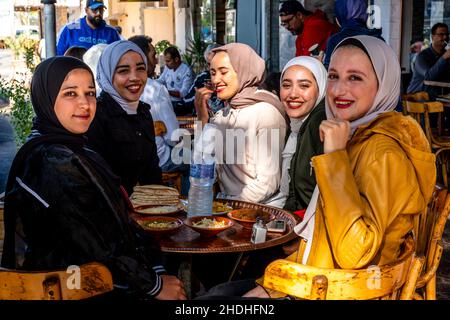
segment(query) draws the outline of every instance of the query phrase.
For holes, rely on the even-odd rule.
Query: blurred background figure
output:
[[[11,125],[6,117],[0,115],[0,194],[5,191],[6,183],[11,165],[12,162],[16,153],[16,145],[14,137],[13,129]]]
[[[64,56],[70,56],[79,59],[79,60],[83,60],[83,57],[87,50],[86,48],[78,46],[71,46],[64,54]]]
[[[90,67],[94,75],[98,74],[97,73],[97,66],[101,55],[104,50],[107,46],[106,44],[98,44],[93,46],[87,50],[83,57],[83,61]],[[100,95],[101,89],[100,89],[96,79],[95,78],[96,92],[97,97]]]
[[[328,41],[327,46],[324,63],[325,68],[328,69],[332,52],[339,43],[345,38],[358,35],[367,35],[376,37],[384,41],[382,37],[382,29],[369,29],[367,26],[367,21],[368,17],[367,8],[368,8],[366,0],[336,0],[335,3],[334,10],[336,22],[340,28],[339,32],[331,36]]]

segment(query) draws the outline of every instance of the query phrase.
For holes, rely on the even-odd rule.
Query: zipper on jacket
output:
[[[310,161],[310,176],[312,176],[313,170],[313,164],[311,159]]]

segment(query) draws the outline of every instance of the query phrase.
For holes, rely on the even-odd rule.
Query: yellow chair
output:
[[[443,131],[442,128],[438,127],[437,134],[433,132],[432,127],[431,129],[429,114],[434,113],[438,113],[443,116],[444,111],[442,102],[424,102],[406,101],[406,106],[408,113],[420,123],[421,116],[423,117],[424,123],[424,132],[431,146],[435,151],[436,157],[441,164],[443,182],[445,186],[448,186],[448,178],[447,174],[449,161],[448,156],[448,152],[450,149],[450,136],[440,135]],[[442,121],[438,121],[439,124]]]
[[[447,189],[437,185],[432,200],[427,209],[420,217],[419,226],[417,246],[417,252],[425,257],[424,267],[416,285],[416,293],[414,299],[436,300],[436,272],[438,269],[441,258],[443,252],[442,237],[444,230],[450,211],[450,196]]]
[[[409,300],[413,298],[416,282],[423,264],[424,258],[415,256],[414,238],[408,236],[403,253],[396,263],[383,266],[374,266],[357,270],[335,269],[326,269],[309,266],[283,259],[274,261],[265,269],[263,287],[284,293],[295,298],[313,300],[356,300],[385,299],[389,300],[402,299]]]
[[[408,115],[406,103],[406,101],[413,101],[417,102],[424,101],[429,101],[429,95],[427,92],[423,91],[419,92],[407,94],[402,95],[402,106],[403,110],[402,110],[404,115]]]
[[[104,265],[97,263],[89,263],[80,266],[78,271],[74,270],[69,272],[68,270],[48,271],[38,271],[34,272],[5,269],[0,268],[0,300],[78,300],[90,298],[113,290],[113,285],[111,273]]]

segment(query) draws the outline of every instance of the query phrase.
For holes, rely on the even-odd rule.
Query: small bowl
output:
[[[217,216],[198,216],[194,217],[187,218],[184,222],[184,224],[189,227],[198,232],[203,237],[209,238],[215,236],[219,233],[233,226],[235,224],[232,220],[225,217]],[[193,225],[197,222],[201,221],[203,219],[207,219],[214,220],[218,222],[224,221],[225,225],[220,227],[206,227]]]
[[[152,233],[154,235],[166,235],[171,234],[178,230],[183,224],[182,220],[173,217],[161,216],[153,216],[151,217],[143,217],[135,218],[136,223],[141,227],[144,231]],[[171,224],[164,227],[153,226],[151,225],[158,222],[167,224]]]
[[[228,217],[238,222],[245,229],[252,229],[253,225],[256,221],[256,218],[260,216],[263,217],[263,222],[266,223],[276,218],[271,214],[263,211],[259,209],[238,209],[232,211],[227,214]]]

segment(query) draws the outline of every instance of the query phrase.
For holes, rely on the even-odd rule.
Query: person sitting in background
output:
[[[258,203],[265,201],[278,190],[280,181],[280,160],[285,138],[287,124],[286,124],[284,108],[278,97],[272,93],[258,88],[264,78],[265,70],[265,62],[252,48],[245,44],[239,43],[232,43],[212,50],[213,56],[211,63],[211,77],[219,99],[225,101],[225,107],[213,115],[208,112],[207,102],[213,91],[205,88],[196,104],[198,118],[203,124],[210,122],[216,126],[224,139],[223,150],[216,150],[216,154],[224,154],[223,164],[217,164],[217,176],[221,191],[221,197]],[[236,142],[236,137],[245,139],[244,143]]]
[[[445,49],[449,40],[449,30],[447,25],[443,23],[436,23],[431,30],[432,35],[431,37],[432,43],[430,47],[421,51],[417,56],[414,65],[412,78],[407,90],[407,93],[412,93],[426,90],[431,96],[432,99],[441,93],[441,88],[437,87],[426,87],[422,81],[427,80],[445,82],[450,82],[450,49]]]
[[[84,55],[83,56],[83,60],[91,69],[94,75],[98,74],[97,73],[97,66],[101,55],[104,50],[108,45],[104,44],[97,44],[88,49]],[[96,91],[97,97],[100,95],[101,91],[97,82],[97,79],[95,79]]]
[[[384,40],[381,35],[382,31],[381,29],[368,29],[366,23],[367,23],[368,15],[367,11],[368,7],[366,0],[336,0],[334,6],[334,10],[336,22],[340,27],[340,31],[333,35],[328,39],[324,62],[323,62],[326,69],[328,69],[331,55],[338,43],[339,43],[344,39],[351,36],[362,35],[367,35],[376,37],[382,40]]]
[[[155,299],[186,299],[182,284],[176,277],[167,275],[163,266],[158,264],[156,252],[149,250],[149,243],[139,238],[129,226],[127,202],[122,193],[119,180],[101,156],[86,147],[84,136],[96,113],[96,100],[93,74],[85,63],[75,58],[58,56],[46,60],[37,66],[31,82],[31,100],[36,116],[33,122],[33,130],[28,140],[20,149],[14,160],[7,183],[4,212],[5,236],[1,266],[5,268],[33,271],[44,271],[67,268],[74,265],[96,262],[104,264],[112,274],[114,288],[111,298]]]
[[[209,44],[204,52],[204,58],[207,63],[207,70],[204,71],[198,74],[195,79],[193,84],[190,89],[188,94],[184,98],[184,102],[191,104],[195,102],[195,97],[197,90],[198,90],[207,86],[211,86],[211,77],[209,69],[210,68],[211,52],[214,49],[221,46],[218,44]],[[224,103],[217,98],[217,94],[214,92],[208,102],[208,107],[212,110],[210,111],[214,113],[218,111],[224,107]]]
[[[147,57],[148,65],[147,72],[148,80],[140,100],[150,105],[150,111],[154,121],[160,121],[164,122],[167,132],[162,136],[155,136],[158,154],[159,162],[162,172],[171,172],[180,171],[187,175],[189,169],[189,165],[183,164],[175,165],[171,158],[171,149],[179,142],[171,140],[173,132],[180,127],[172,106],[170,96],[164,86],[155,80],[151,79],[157,63],[155,47],[152,44],[152,39],[147,36],[141,35],[129,38],[129,40],[137,45],[144,53]]]
[[[68,56],[76,58],[82,60],[84,55],[87,51],[87,49],[83,47],[75,46],[71,46],[73,47],[68,48],[66,52],[65,51],[64,56]]]
[[[168,47],[164,52],[165,67],[163,72],[157,81],[166,87],[170,95],[174,111],[177,116],[185,115],[193,113],[193,103],[184,103],[183,99],[188,93],[195,79],[195,75],[191,68],[186,63],[182,62],[180,54],[177,48],[173,47]]]
[[[328,38],[334,33],[338,31],[337,27],[328,21],[324,12],[318,9],[314,13],[305,9],[301,3],[297,1],[283,1],[279,10],[281,25],[293,34],[297,36],[296,41],[296,52],[295,56],[311,56],[310,48],[317,44],[317,51],[325,51]]]
[[[113,172],[119,176],[124,187],[130,195],[133,191],[133,187],[139,184],[143,185],[152,184],[162,184],[162,178],[155,140],[155,131],[149,105],[139,100],[144,90],[147,80],[147,57],[137,45],[129,41],[122,40],[109,45],[102,53],[97,69],[97,79],[102,90],[97,102],[97,114],[87,133],[89,146],[100,154],[112,168]]]
[[[282,164],[280,190],[274,196],[267,200],[265,204],[285,209],[293,212],[305,209],[308,205],[316,184],[316,179],[312,173],[311,158],[323,153],[323,145],[319,138],[319,127],[322,121],[326,119],[324,101],[327,77],[327,73],[321,62],[313,57],[301,56],[290,60],[283,69],[281,81],[280,98],[290,119],[290,133],[282,154]]]

